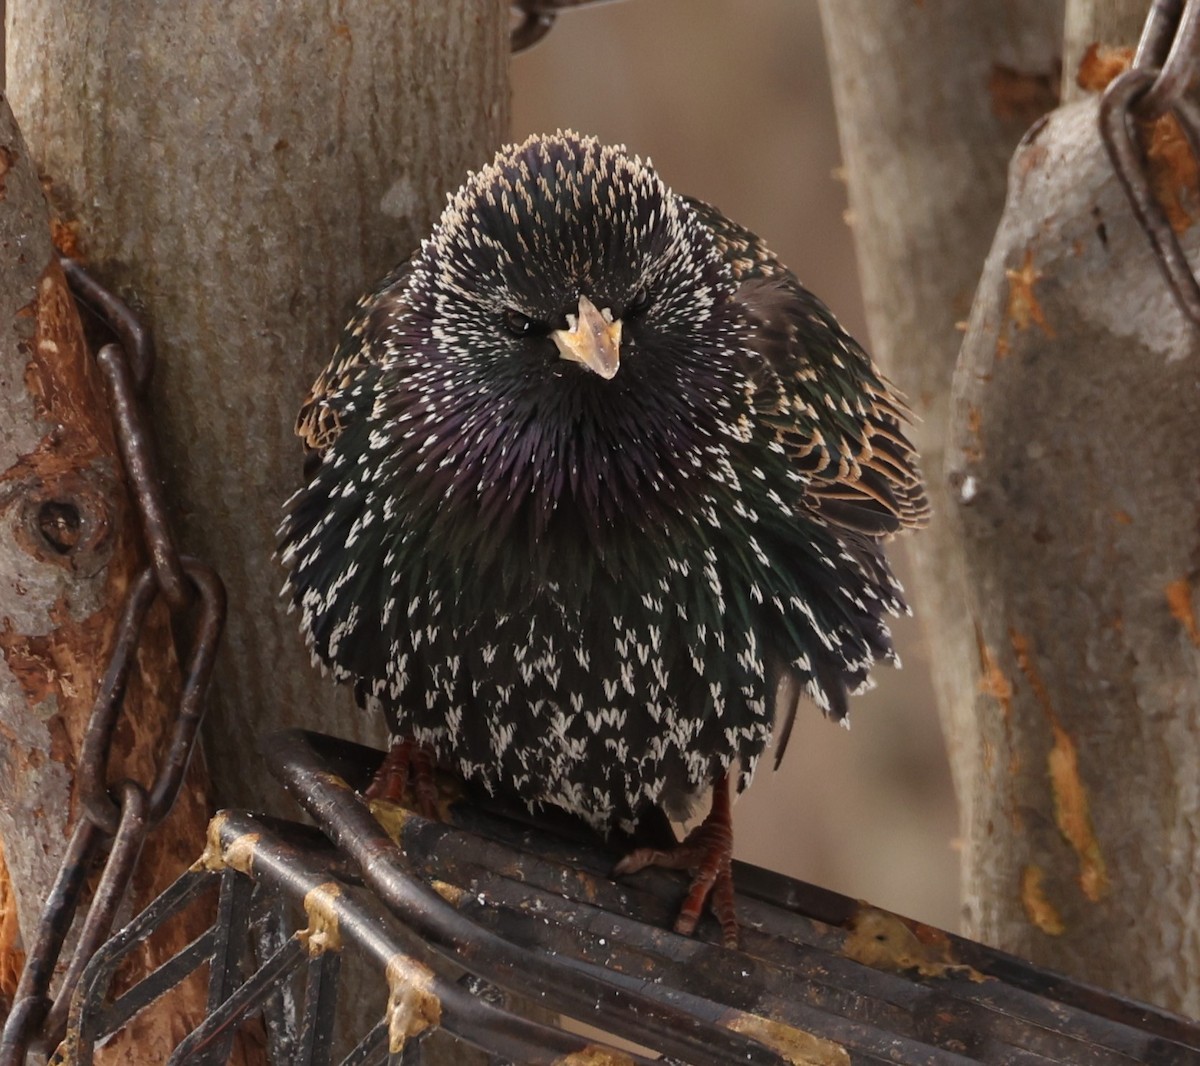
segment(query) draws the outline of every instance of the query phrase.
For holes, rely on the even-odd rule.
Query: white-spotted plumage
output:
[[[706,205],[672,194],[646,160],[571,133],[508,146],[450,196],[438,224],[416,254],[362,301],[340,347],[301,410],[296,429],[316,458],[309,484],[290,501],[280,540],[288,590],[315,656],[389,717],[393,727],[482,785],[570,809],[601,829],[634,824],[650,805],[677,812],[732,766],[745,784],[772,731],[777,704],[789,720],[801,691],[838,720],[875,660],[894,658],[883,616],[907,609],[879,545],[892,531],[922,522],[926,504],[911,448],[901,430],[906,408],[828,311],[757,240]],[[560,357],[549,333],[576,329],[584,295],[608,324],[620,321],[620,368],[610,381]]]

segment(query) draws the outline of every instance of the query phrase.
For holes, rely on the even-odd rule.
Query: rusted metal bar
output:
[[[212,994],[207,1019],[174,1049],[171,1064],[225,1062],[234,1029],[295,974],[308,970],[306,996],[295,1054],[287,1062],[312,1066],[328,1062],[340,955],[351,944],[358,960],[376,968],[391,990],[386,1025],[371,1030],[343,1064],[377,1062],[386,1049],[390,1061],[399,1062],[405,1044],[411,1048],[423,1032],[439,1023],[455,1035],[509,1061],[551,1064],[565,1061],[629,1063],[633,1066],[649,1066],[649,1060],[636,1055],[621,1057],[582,1037],[518,1018],[438,974],[404,948],[387,913],[345,892],[329,875],[328,848],[300,849],[274,836],[266,823],[244,813],[221,814],[214,822],[205,858],[95,954],[73,999],[66,1043],[79,1066],[90,1066],[96,1043],[207,962],[210,969]],[[223,889],[212,927],[203,936],[109,1005],[106,992],[119,967],[150,933],[194,905],[216,879]],[[256,883],[269,899],[288,900],[308,913],[309,927],[279,944],[248,978],[242,979],[240,966],[248,941],[249,895]]]
[[[919,981],[906,974],[880,971],[846,955],[846,934],[815,937],[813,921],[744,899],[740,902],[747,957],[712,946],[701,951],[684,939],[643,924],[647,909],[666,925],[670,920],[670,899],[678,887],[669,876],[650,891],[604,892],[604,875],[563,876],[562,865],[411,816],[401,823],[401,847],[422,859],[419,867],[425,877],[472,886],[457,899],[464,914],[497,934],[535,950],[567,952],[637,982],[651,969],[662,984],[692,998],[692,1010],[709,1018],[731,1008],[817,1034],[861,1055],[864,1061],[920,1061],[929,1051],[932,1018],[947,1032],[953,1027],[970,1034],[968,1045],[990,1062],[1022,1061],[1031,1053],[1059,1062],[1113,1064],[1139,1060],[1149,1044],[1146,1033],[1044,1002],[1037,996],[994,983],[983,983],[962,963],[939,962],[936,980]],[[865,908],[853,902],[849,922]]]
[[[203,1023],[179,1043],[166,1066],[179,1066],[204,1062],[223,1063],[228,1059],[228,1048],[237,1027],[267,996],[274,985],[304,962],[304,946],[294,939],[288,941],[280,951],[266,961],[244,982],[231,987],[224,998],[211,1005]]]
[[[603,985],[601,1004],[652,1002],[653,1018],[640,1017],[642,1044],[671,1051],[664,1060],[697,1063],[747,1061],[720,1050],[722,1036],[736,1035],[755,1045],[759,1061],[876,1064],[1035,1066],[1064,1062],[1082,1066],[1179,1066],[1200,1062],[1200,1025],[1038,970],[1026,963],[836,894],[740,864],[737,873],[744,950],[721,948],[718,929],[701,930],[718,942],[678,936],[665,927],[683,883],[668,872],[650,871],[617,884],[610,878],[611,858],[585,835],[560,836],[475,805],[453,805],[450,824],[433,823],[391,804],[376,807],[395,845],[353,796],[336,771],[365,779],[382,753],[310,735],[292,733],[269,740],[273,764],[334,840],[355,836],[355,844],[336,850],[306,829],[233,811],[217,816],[203,863],[97,953],[73,1001],[70,1040],[81,1066],[88,1066],[95,1040],[130,1017],[130,996],[143,1006],[207,960],[216,976],[208,1020],[177,1049],[172,1063],[222,1061],[235,1025],[308,969],[304,1003],[289,1027],[290,1063],[328,1064],[337,972],[353,958],[390,974],[389,1024],[366,1033],[341,1065],[420,1062],[419,1039],[436,1024],[497,1056],[496,1062],[648,1061],[637,1056],[609,1059],[576,1036],[513,1015],[495,1000],[503,988],[558,1008]],[[173,916],[217,876],[226,886],[213,930],[107,1008],[102,1000],[117,965],[152,929]],[[249,877],[263,900],[303,903],[309,927],[291,938],[275,935],[255,975],[242,979],[237,947],[250,927]],[[688,1031],[709,1038],[708,1052],[676,1054],[679,1036],[662,1025],[677,1012],[690,1018]],[[577,1012],[612,1032],[630,1033],[628,1021],[591,1008]],[[381,881],[391,889],[370,896],[357,889],[343,851],[356,858],[365,886]],[[446,960],[486,976],[457,984],[440,974]],[[540,994],[546,973],[566,991],[556,998]],[[504,959],[486,955],[496,943],[506,946]],[[449,951],[461,938],[469,942],[467,952]]]
[[[720,1025],[709,1024],[679,1005],[670,989],[622,988],[609,981],[601,969],[553,955],[530,952],[474,924],[414,875],[408,857],[393,844],[360,797],[346,783],[324,769],[312,745],[314,735],[290,729],[267,738],[262,751],[269,768],[339,847],[359,864],[365,882],[413,933],[453,962],[503,988],[517,992],[545,1006],[699,1066],[719,1066],[730,1061],[781,1066],[787,1060],[765,1044]]]
[[[1148,120],[1156,119],[1168,113],[1174,105],[1193,85],[1200,65],[1200,6],[1195,3],[1184,4],[1184,0],[1155,0],[1146,21],[1133,63],[1134,68],[1157,71],[1154,81],[1141,97],[1137,105],[1138,117]]]
[[[371,913],[357,897],[332,890],[323,870],[306,855],[272,837],[261,822],[243,812],[228,812],[218,817],[216,835],[224,855],[247,857],[252,876],[294,900],[320,900],[309,908],[310,923],[324,906],[335,917],[338,936],[349,939],[390,977],[393,999],[393,1015],[399,1023],[420,1024],[416,1010],[433,1009],[435,999],[442,1026],[456,1037],[516,1062],[552,1064],[565,1055],[585,1053],[591,1045],[586,1039],[504,1012],[436,973],[422,958],[429,953],[418,943],[411,953],[402,930],[382,920],[382,912]],[[634,1056],[631,1061],[648,1066],[645,1058]],[[424,1026],[413,1030],[411,1036],[423,1031]]]
[[[153,336],[120,298],[104,286],[74,259],[60,255],[59,261],[74,295],[88,306],[117,337],[128,356],[136,389],[140,394],[148,388],[154,369],[156,358]]]
[[[468,803],[451,809],[452,824],[437,823],[386,805],[377,809],[400,848],[391,873],[430,885],[473,926],[549,965],[568,965],[564,983],[592,973],[629,992],[645,992],[648,981],[705,1025],[737,1024],[774,1040],[776,1050],[801,1033],[860,1062],[1075,1063],[1088,1066],[1123,1066],[1137,1062],[1181,1064],[1200,1062],[1200,1024],[1082,985],[969,941],[883,912],[846,897],[738,863],[735,875],[744,942],[741,953],[676,935],[667,930],[683,880],[666,871],[649,871],[616,884],[609,875],[613,859],[585,836],[558,836]],[[284,778],[329,835],[359,834],[359,801],[335,782],[340,771],[361,783],[382,754],[326,738],[308,737],[269,740],[275,768],[290,767]],[[369,843],[370,861],[383,866],[387,847],[376,839]],[[458,957],[457,961],[479,973],[478,959]],[[505,985],[527,995],[531,985]]]

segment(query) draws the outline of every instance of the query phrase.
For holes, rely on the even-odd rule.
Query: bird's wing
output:
[[[782,446],[804,478],[814,509],[830,523],[877,539],[901,529],[923,526],[928,518],[928,504],[914,449],[902,427],[912,417],[903,399],[882,376],[863,349],[841,328],[833,314],[784,267],[757,236],[727,219],[708,204],[690,201],[712,232],[739,285],[737,296],[750,329],[748,343],[755,358],[750,369],[753,407],[761,426]]]
[[[323,454],[341,434],[347,397],[351,388],[384,353],[384,346],[372,343],[372,338],[380,326],[404,313],[404,295],[411,268],[409,263],[404,263],[391,272],[376,288],[359,300],[354,315],[343,332],[331,361],[317,377],[299,411],[294,428],[309,453]]]
[[[749,399],[761,432],[787,454],[804,479],[806,501],[814,514],[843,532],[843,548],[881,589],[894,585],[878,542],[900,529],[924,526],[930,512],[915,452],[902,427],[912,417],[904,401],[820,300],[807,291],[756,235],[734,223],[706,203],[689,201],[709,228],[738,285],[736,296],[748,327]],[[805,690],[798,677],[781,662],[770,671],[777,680],[776,713],[782,725],[776,746],[776,768],[783,755]],[[814,654],[811,663],[830,702],[830,716],[840,720],[846,716],[846,687],[838,664]]]

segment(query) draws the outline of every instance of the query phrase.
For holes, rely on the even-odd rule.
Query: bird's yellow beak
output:
[[[585,296],[580,295],[578,316],[568,316],[569,330],[555,330],[550,334],[562,357],[580,363],[606,380],[613,379],[619,368],[619,347],[622,325],[620,321],[611,321]]]

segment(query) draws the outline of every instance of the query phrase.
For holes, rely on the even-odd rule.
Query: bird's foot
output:
[[[739,940],[739,930],[735,907],[732,873],[732,827],[730,782],[727,776],[718,781],[714,787],[711,810],[703,822],[690,833],[683,842],[668,850],[644,848],[633,851],[617,864],[614,873],[619,876],[634,873],[649,866],[693,871],[693,879],[674,925],[675,932],[690,936],[694,931],[706,900],[711,899],[711,907],[722,928],[724,947],[737,949]]]
[[[418,813],[429,820],[439,820],[438,791],[434,775],[434,757],[432,752],[411,739],[394,741],[363,795],[368,800],[378,799],[406,806],[406,794],[411,788],[411,798]]]

